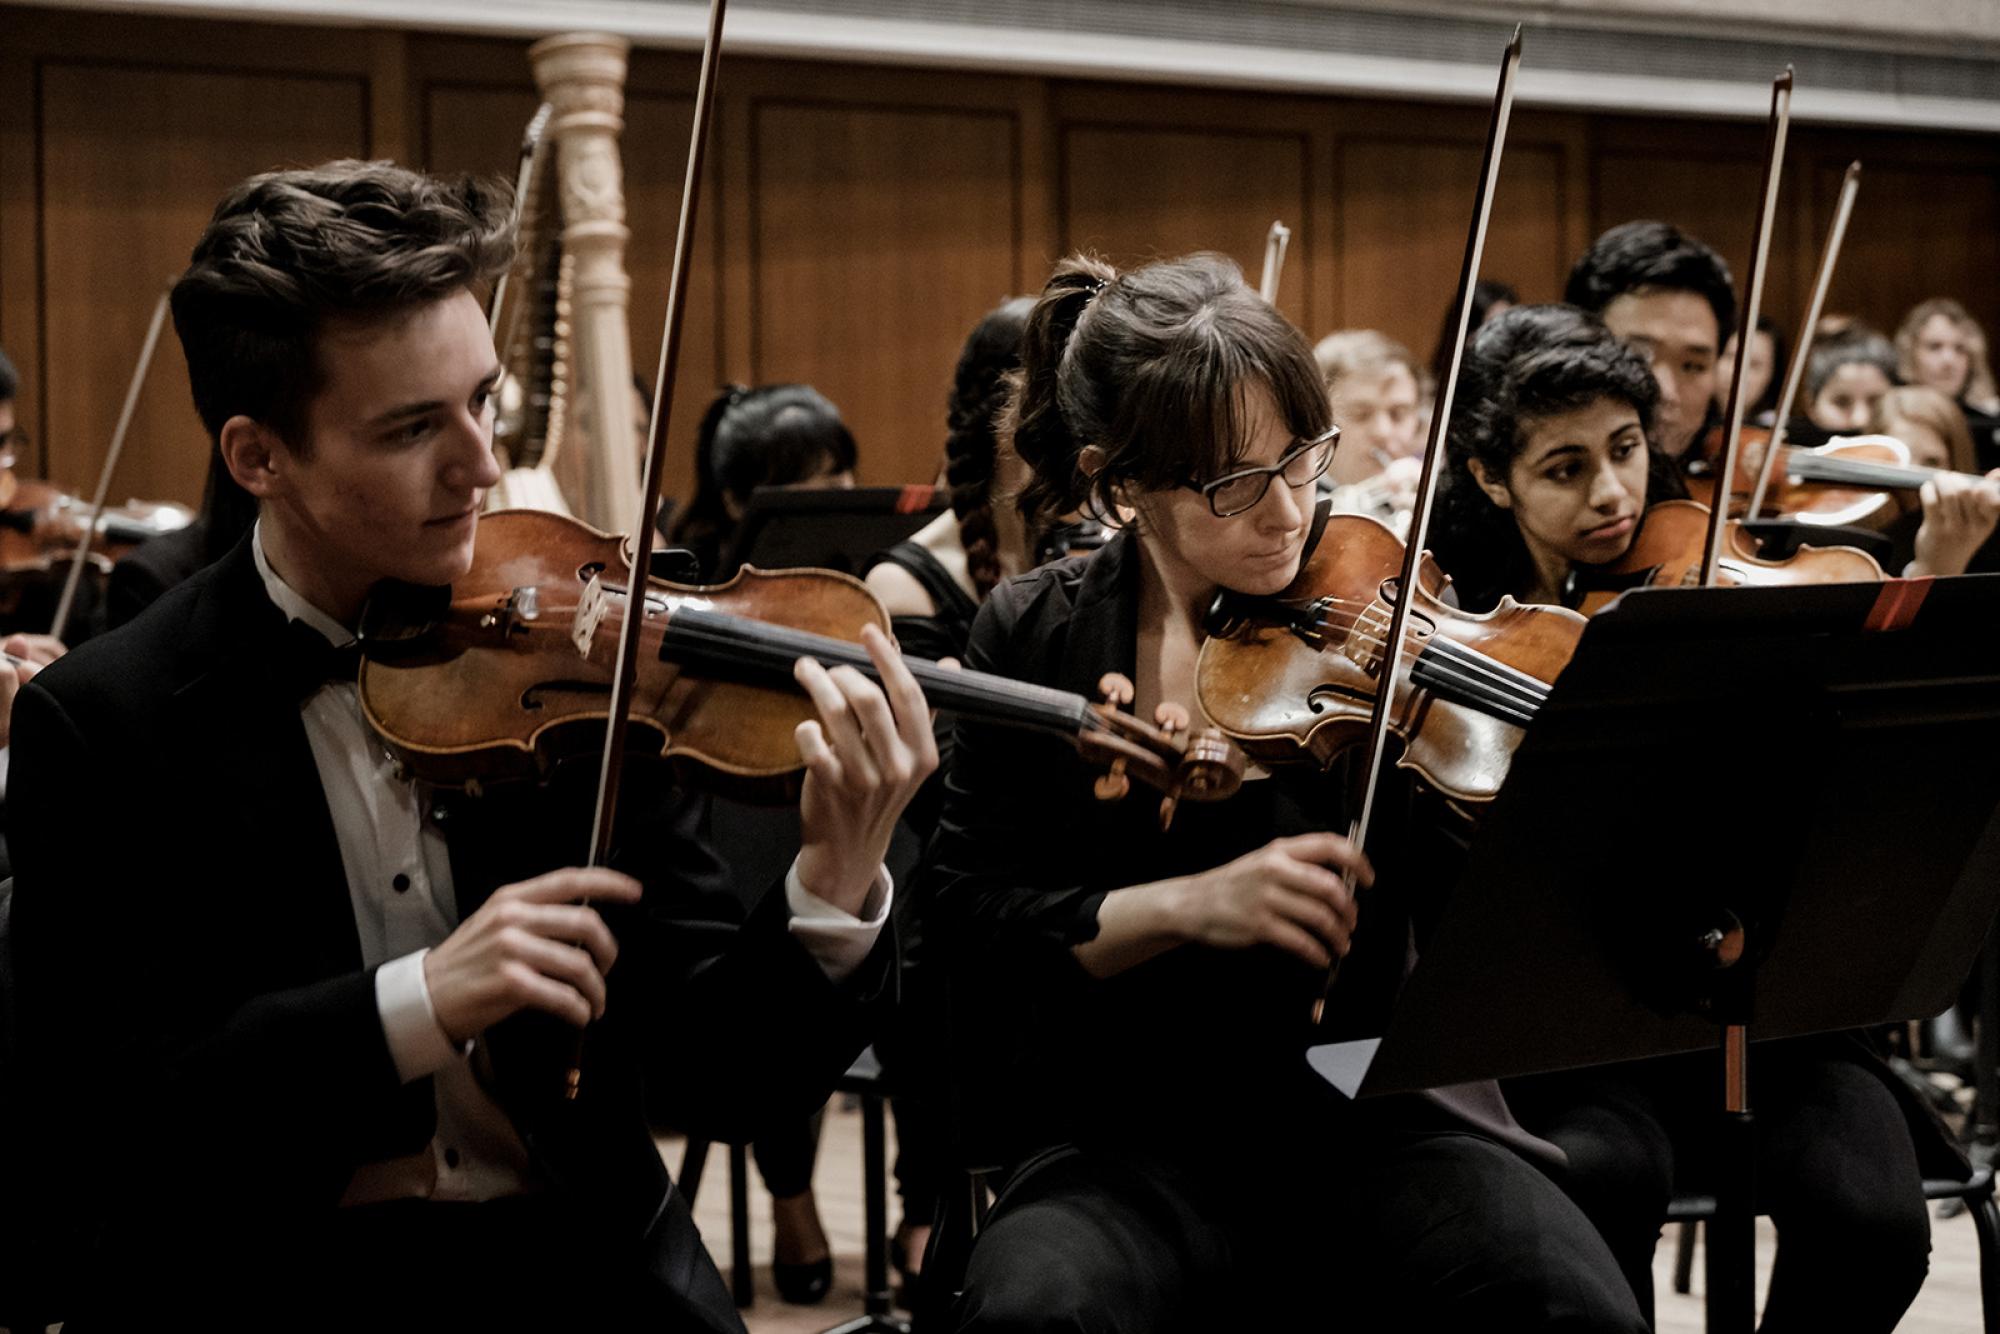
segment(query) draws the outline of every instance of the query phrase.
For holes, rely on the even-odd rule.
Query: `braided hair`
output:
[[[1022,296],[1011,299],[984,316],[968,337],[959,357],[947,403],[946,475],[951,506],[960,526],[960,538],[978,599],[983,601],[1001,576],[992,494],[997,458],[997,419],[1008,398],[1008,375],[1020,366],[1022,341],[1035,298]]]

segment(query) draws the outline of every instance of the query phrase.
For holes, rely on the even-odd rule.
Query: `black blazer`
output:
[[[1043,1146],[1104,1135],[1158,1139],[1162,1151],[1269,1127],[1260,1109],[1282,1103],[1307,1119],[1327,1114],[1326,1089],[1304,1062],[1306,1047],[1327,1037],[1309,1024],[1324,974],[1278,950],[1175,949],[1107,981],[1088,978],[1071,949],[1096,934],[1098,906],[1111,889],[1211,869],[1282,834],[1344,827],[1342,777],[1305,765],[1250,784],[1227,803],[1183,805],[1165,835],[1158,829],[1158,796],[1138,785],[1117,803],[1096,800],[1093,773],[1062,741],[959,719],[941,821],[928,853],[925,932],[952,961],[955,1023],[973,1058],[962,1065],[968,1154],[989,1161],[1015,1161]],[[967,667],[1093,696],[1105,672],[1134,673],[1137,648],[1140,554],[1129,532],[1089,555],[1066,559],[1001,583],[979,611],[965,655]],[[1379,1031],[1404,972],[1408,919],[1399,895],[1370,893],[1354,951],[1343,966],[1340,1032]]]
[[[262,588],[246,538],[226,559],[173,590],[129,626],[79,648],[24,690],[15,709],[9,809],[16,868],[14,939],[28,1112],[41,1115],[33,1149],[56,1160],[107,1283],[84,1283],[71,1314],[113,1309],[122,1290],[156,1318],[179,1292],[198,1303],[215,1255],[326,1221],[357,1165],[421,1150],[435,1128],[431,1081],[398,1084],[361,956],[343,867],[297,702],[269,669],[285,622]],[[810,1113],[865,1042],[869,1011],[887,985],[894,945],[887,935],[857,975],[836,988],[789,932],[781,887],[767,894],[747,919],[696,828],[703,808],[632,785],[614,863],[645,882],[643,904],[605,913],[621,945],[604,1021],[592,1031],[581,1098],[566,1105],[558,1096],[570,1040],[559,1024],[523,1015],[486,1035],[499,1093],[544,1175],[655,1278],[665,1328],[740,1331],[741,1323],[654,1151],[646,1113],[717,1138],[750,1138],[769,1122]],[[439,801],[462,917],[499,885],[584,859],[594,774],[574,773],[540,789],[521,786]],[[151,1143],[124,1157],[108,1151],[143,1127]]]

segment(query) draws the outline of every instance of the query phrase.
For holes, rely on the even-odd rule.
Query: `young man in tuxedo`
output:
[[[799,858],[745,919],[700,835],[698,807],[659,784],[628,783],[611,869],[582,869],[596,766],[472,794],[431,790],[400,775],[363,723],[355,693],[354,626],[378,582],[447,585],[470,568],[483,493],[499,476],[490,445],[498,363],[475,292],[500,274],[514,246],[505,196],[476,182],[436,180],[384,164],[342,163],[251,178],[222,200],[173,296],[196,406],[235,479],[259,501],[258,525],[230,555],[23,687],[15,709],[10,797],[24,1093],[84,1257],[67,1314],[72,1330],[121,1329],[182,1318],[213,1328],[742,1328],[654,1147],[648,1116],[731,1139],[812,1110],[866,1040],[868,1013],[890,978],[885,847],[901,808],[936,762],[922,693],[879,634],[868,641],[884,683],[802,662],[796,673],[820,714],[798,730],[806,765]],[[574,1034],[591,1021],[579,1097],[562,1097]]]

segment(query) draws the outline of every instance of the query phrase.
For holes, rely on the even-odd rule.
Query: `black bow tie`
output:
[[[280,660],[274,666],[302,703],[327,685],[338,682],[354,683],[358,677],[361,655],[358,641],[337,648],[321,632],[302,620],[292,620],[287,624]]]

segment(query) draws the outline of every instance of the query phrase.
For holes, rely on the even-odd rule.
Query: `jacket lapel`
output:
[[[1096,701],[1102,698],[1098,683],[1105,673],[1114,671],[1132,677],[1136,669],[1140,553],[1130,531],[1120,531],[1088,558],[1069,620],[1059,668],[1059,685]]]
[[[285,632],[285,618],[265,592],[246,537],[215,569],[189,617],[182,655],[171,667],[169,702],[187,755],[200,772],[189,780],[203,783],[234,812],[238,838],[208,851],[220,882],[254,886],[264,900],[257,919],[291,969],[317,978],[361,967],[361,951],[339,845],[297,701],[272,670]]]

